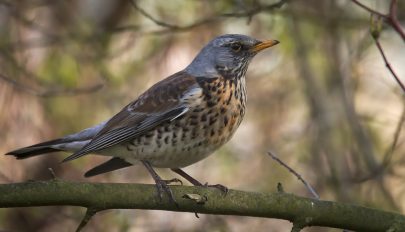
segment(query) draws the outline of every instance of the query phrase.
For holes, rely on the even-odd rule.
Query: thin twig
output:
[[[135,9],[139,11],[143,16],[149,19],[158,25],[166,28],[167,29],[147,32],[144,34],[162,34],[176,32],[186,31],[199,26],[217,21],[223,18],[241,18],[246,17],[250,18],[255,15],[262,12],[270,11],[281,8],[285,4],[289,1],[287,0],[281,0],[275,3],[267,5],[259,5],[247,11],[226,13],[216,15],[201,19],[189,24],[185,25],[180,25],[170,24],[158,19],[157,19],[137,5],[134,0],[130,0]]]
[[[94,208],[87,208],[86,212],[81,222],[76,230],[76,232],[80,232],[87,224],[90,220],[99,210]]]
[[[42,97],[68,96],[74,96],[82,94],[87,94],[95,92],[101,89],[104,85],[105,84],[100,83],[87,87],[75,88],[71,89],[61,88],[49,88],[42,90],[37,89],[31,86],[18,82],[15,80],[5,75],[0,73],[0,80],[2,80],[6,82],[11,85],[14,89],[20,90],[32,95]]]
[[[172,29],[178,29],[179,27],[179,26],[167,23],[163,21],[159,20],[155,18],[143,9],[138,6],[135,0],[132,0],[130,1],[133,7],[142,14],[142,15],[150,20],[156,24],[160,26],[165,27]]]
[[[272,151],[268,151],[267,153],[271,156],[273,160],[277,161],[278,163],[284,167],[301,181],[309,191],[316,199],[320,199],[319,195],[318,195],[314,189],[308,182],[304,180],[300,174],[298,174],[295,170],[290,167],[276,156]]]
[[[405,42],[405,33],[401,26],[397,17],[397,0],[392,0],[390,5],[390,9],[389,16],[388,20],[391,25],[397,32],[402,38]]]
[[[401,26],[401,25],[397,17],[397,0],[391,0],[390,5],[389,13],[388,14],[384,14],[368,7],[357,0],[352,0],[352,2],[364,9],[372,14],[384,19],[384,21],[394,29],[401,37],[405,42],[405,33]]]
[[[405,86],[401,81],[400,79],[395,72],[389,62],[381,45],[378,39],[379,38],[377,38],[373,36],[374,41],[384,61],[387,68],[391,73],[395,79],[396,81],[403,91],[405,94]]]
[[[246,17],[250,18],[255,15],[262,12],[268,12],[280,8],[290,0],[281,0],[275,3],[267,5],[259,5],[247,11],[226,13],[206,17],[185,25],[180,25],[170,24],[155,18],[143,9],[141,8],[131,0],[131,2],[135,9],[139,11],[144,17],[146,17],[158,25],[163,27],[166,29],[162,29],[151,31],[140,32],[139,35],[158,35],[170,33],[177,33],[186,31],[204,25],[216,22],[228,18],[241,18]],[[34,38],[29,40],[13,42],[6,46],[9,51],[21,50],[46,47],[53,45],[64,45],[72,39],[77,39],[75,33],[74,33],[64,37],[62,36],[53,35],[45,39],[43,38]],[[140,27],[139,25],[126,25],[108,30],[108,34],[116,34],[128,32],[139,31]],[[84,38],[83,41],[88,42],[92,42],[101,36],[98,33]]]
[[[385,19],[388,19],[388,15],[386,14],[384,14],[370,8],[357,0],[353,0],[351,1],[367,11],[371,13],[379,16]]]

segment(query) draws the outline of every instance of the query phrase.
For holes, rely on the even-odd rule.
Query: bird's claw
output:
[[[158,196],[161,202],[163,199],[163,194],[166,193],[169,198],[170,202],[174,203],[178,208],[178,204],[175,199],[172,191],[168,185],[167,184],[174,181],[170,180],[157,180],[156,183],[156,185]]]
[[[229,191],[229,190],[226,186],[219,184],[210,185],[207,183],[206,183],[202,186],[207,187],[209,187],[218,189],[223,192],[225,196],[226,196]]]
[[[179,185],[183,185],[183,183],[180,179],[176,178],[172,178],[174,179],[165,180],[161,180],[164,181],[168,186],[168,184],[175,183],[179,183]]]

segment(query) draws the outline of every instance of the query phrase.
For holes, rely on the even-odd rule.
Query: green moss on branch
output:
[[[200,187],[180,186],[171,186],[179,207],[172,204],[166,198],[161,202],[156,196],[155,185],[135,184],[103,183],[90,183],[70,182],[58,180],[0,185],[0,208],[50,206],[63,205],[78,206],[100,210],[111,209],[144,209],[191,212],[210,214],[234,215],[285,219],[297,223],[301,226],[319,226],[332,227],[360,231],[386,231],[393,228],[397,231],[405,231],[405,217],[399,214],[348,204],[311,199],[280,192],[276,193],[261,193],[232,190],[225,196],[218,190]],[[203,197],[206,201],[196,201],[198,195]]]

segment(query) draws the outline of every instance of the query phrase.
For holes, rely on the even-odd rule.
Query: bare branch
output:
[[[44,97],[67,96],[74,96],[82,94],[87,94],[95,92],[101,89],[104,85],[105,84],[99,83],[92,86],[77,88],[68,89],[64,88],[46,88],[42,90],[40,90],[31,86],[18,82],[15,80],[0,73],[0,80],[2,80],[9,84],[14,88],[18,90],[23,91],[27,93],[35,96]]]
[[[157,198],[155,193],[156,189],[154,185],[114,183],[94,183],[72,182],[57,180],[32,182],[9,184],[0,184],[0,208],[45,206],[58,205],[65,205],[86,207],[98,211],[110,209],[146,209],[207,214],[248,216],[284,219],[298,223],[301,228],[308,226],[322,226],[368,232],[387,231],[391,228],[395,228],[395,231],[405,231],[405,216],[395,213],[348,204],[306,198],[284,193],[260,193],[231,190],[225,197],[218,190],[202,187],[180,186],[171,186],[175,198],[178,203],[179,207],[171,203],[166,197],[161,201]],[[182,197],[187,194],[198,194],[207,200],[201,203]],[[94,213],[90,210],[84,221],[88,221]]]
[[[397,17],[397,0],[392,0],[390,6],[389,21],[391,25],[397,32],[402,38],[405,42],[405,33],[401,26]]]
[[[87,208],[86,212],[81,222],[78,227],[77,226],[76,232],[80,232],[87,224],[90,220],[99,210],[98,210],[95,208]]]
[[[395,72],[389,62],[381,45],[379,41],[378,37],[373,36],[374,41],[382,57],[387,68],[393,76],[398,84],[401,88],[404,93],[405,93],[405,86],[401,81],[400,79]]]
[[[180,32],[188,30],[206,24],[215,22],[225,18],[241,18],[246,17],[250,18],[253,16],[262,12],[268,12],[273,10],[278,9],[288,2],[288,0],[281,0],[275,3],[267,5],[258,5],[253,8],[246,11],[240,12],[236,12],[226,13],[215,15],[201,19],[187,25],[178,25],[166,23],[161,20],[155,18],[137,5],[134,0],[131,0],[133,6],[144,16],[152,21],[156,24],[160,26],[167,28],[163,30],[151,31],[144,34],[162,34],[176,32]]]
[[[272,151],[268,151],[267,154],[271,156],[273,160],[277,161],[278,163],[284,167],[301,181],[312,195],[317,199],[320,199],[319,195],[316,192],[310,184],[303,179],[301,175],[296,172],[295,170],[290,167],[276,156]]]
[[[388,14],[384,14],[374,10],[361,3],[357,0],[352,0],[352,2],[369,12],[373,15],[375,15],[381,18],[396,31],[398,35],[400,35],[403,40],[405,41],[405,33],[400,24],[397,17],[397,0],[391,0],[390,5],[390,9]]]
[[[143,9],[138,6],[135,0],[132,0],[130,1],[133,7],[138,11],[145,17],[152,21],[156,24],[160,26],[165,27],[172,29],[178,29],[179,27],[180,26],[170,24],[163,21],[157,19],[152,16],[147,12]]]
[[[405,94],[405,85],[401,81],[401,80],[397,75],[390,64],[380,43],[378,38],[381,31],[380,20],[382,19],[394,29],[402,38],[405,42],[405,34],[397,18],[397,0],[391,0],[389,14],[383,14],[372,9],[359,2],[358,0],[351,0],[356,4],[372,14],[371,17],[371,34],[378,49],[384,61],[386,66],[391,73],[402,90]],[[375,20],[373,16],[380,17]],[[374,25],[377,24],[377,26]]]
[[[370,8],[357,0],[352,0],[352,2],[369,12],[373,14],[377,15],[383,18],[388,19],[388,15],[386,14],[384,14]]]

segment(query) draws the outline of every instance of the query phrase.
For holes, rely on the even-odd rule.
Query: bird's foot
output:
[[[170,169],[173,171],[186,179],[195,186],[210,187],[216,188],[223,192],[225,197],[229,190],[227,187],[220,184],[210,185],[207,183],[203,184],[186,173],[181,169],[179,168],[173,168],[175,169]]]
[[[225,196],[226,196],[229,191],[229,190],[226,186],[219,184],[210,185],[207,183],[206,183],[202,186],[207,187],[214,188],[218,189],[223,192]]]
[[[163,180],[154,170],[151,165],[148,161],[142,161],[142,162],[151,175],[155,182],[156,183],[157,193],[160,200],[161,202],[163,199],[163,194],[166,193],[169,198],[169,201],[173,203],[178,207],[179,207],[175,199],[172,191],[169,187],[168,184],[174,182],[178,182],[182,183],[181,181],[175,178],[170,180]]]
[[[178,205],[175,199],[172,191],[168,185],[172,180],[166,180],[158,179],[160,180],[155,180],[157,191],[158,196],[161,202],[163,199],[163,194],[166,193],[166,194],[169,198],[169,201],[173,203],[177,206],[179,206]]]

